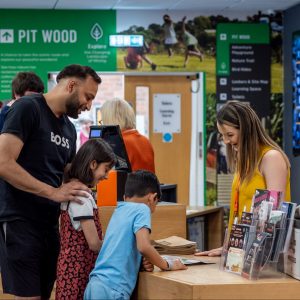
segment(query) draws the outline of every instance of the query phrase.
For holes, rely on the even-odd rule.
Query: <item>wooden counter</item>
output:
[[[206,250],[217,248],[222,246],[223,239],[224,235],[224,220],[223,222],[224,212],[223,207],[209,206],[188,206],[186,209],[186,216],[187,220],[190,218],[202,216],[205,217],[205,228],[206,232],[205,233],[207,237],[207,245]]]
[[[186,238],[186,206],[181,204],[164,202],[160,202],[157,206],[155,211],[152,215],[152,224],[151,239],[160,239],[168,237],[174,235],[181,237]],[[105,233],[107,227],[111,217],[115,209],[115,206],[99,206],[99,216],[102,227],[103,233]]]
[[[186,206],[178,203],[160,202],[157,206],[152,218],[152,228],[151,239],[159,239],[168,237],[172,235],[176,235],[187,239],[186,228],[187,220],[190,218],[201,216],[205,217],[205,224],[207,239],[207,249],[205,250],[221,247],[224,234],[223,225],[223,207],[208,206],[202,207]],[[103,231],[105,233],[108,224],[115,207],[113,206],[99,206],[99,216]]]
[[[219,270],[219,263],[215,264],[190,266],[188,270],[179,271],[163,272],[158,269],[152,273],[146,272],[140,272],[137,290],[137,299],[229,299],[300,299],[300,281],[294,279],[281,273],[277,278],[263,278],[256,281],[252,281],[244,278],[238,275],[225,272]],[[219,262],[219,258],[197,257],[193,256],[194,259],[198,259],[204,261]]]

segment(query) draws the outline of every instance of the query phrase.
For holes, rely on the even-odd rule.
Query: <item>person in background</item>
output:
[[[7,103],[1,110],[0,115],[0,131],[1,133],[6,116],[7,113],[10,107],[14,102],[20,98],[25,95],[28,95],[32,93],[43,93],[44,91],[44,85],[41,79],[33,72],[19,72],[14,78],[12,82],[12,100]]]
[[[94,266],[97,256],[102,244],[102,235],[97,206],[92,195],[90,193],[88,198],[80,197],[83,204],[68,201],[61,204],[60,230],[60,253],[58,259],[56,285],[56,299],[75,299],[79,300],[83,298],[84,291],[88,282],[89,275]],[[103,139],[93,139],[86,142],[77,153],[66,175],[66,182],[74,181],[78,180],[89,187],[94,187],[101,180],[107,179],[108,172],[113,166],[115,162],[115,156],[110,146]]]
[[[234,101],[229,101],[217,112],[217,127],[226,145],[228,162],[230,170],[234,172],[234,176],[231,195],[229,225],[231,227],[236,216],[239,220],[245,206],[247,211],[251,211],[252,197],[257,189],[265,189],[283,191],[283,201],[290,201],[290,164],[288,159],[283,151],[268,135],[264,129],[257,115],[250,105],[244,102]],[[222,248],[218,248],[207,251],[194,254],[199,255],[217,256],[221,255]]]
[[[160,184],[156,176],[150,172],[141,170],[129,174],[126,182],[125,189],[124,202],[119,203],[112,217],[107,229],[102,247],[93,270],[90,275],[90,279],[83,298],[87,300],[96,299],[129,299],[135,286],[141,262],[142,255],[151,263],[163,270],[184,270],[188,268],[178,260],[165,260],[156,250],[151,244],[150,240],[151,222],[151,215],[155,210],[156,205],[161,196]]]
[[[88,141],[90,132],[90,127],[93,123],[92,119],[88,117],[80,117],[79,119],[79,123],[81,127],[81,128],[77,135],[76,148],[77,152],[81,146],[86,142]]]
[[[96,95],[101,79],[94,70],[87,66],[75,65],[68,65],[57,75],[57,85],[49,92],[45,94],[33,94],[23,97],[21,101],[16,101],[8,111],[0,139],[0,261],[2,277],[3,292],[14,295],[18,298],[49,299],[56,276],[56,269],[59,247],[58,219],[60,214],[60,203],[67,201],[82,201],[77,197],[86,197],[90,189],[78,180],[62,184],[64,172],[75,155],[76,149],[76,130],[68,117],[77,118],[82,111],[89,110]]]
[[[108,100],[100,107],[102,120],[103,125],[119,125],[122,132],[122,136],[124,141],[130,163],[133,171],[141,169],[147,170],[151,172],[155,173],[154,153],[153,148],[148,138],[140,134],[136,129],[135,113],[131,105],[127,101],[119,99],[115,99],[111,100]]]
[[[175,31],[173,22],[169,15],[165,14],[163,17],[164,23],[162,27],[163,27],[165,39],[164,40],[165,48],[166,48],[168,52],[168,56],[171,57],[173,54],[173,47],[178,41],[176,37],[176,33]]]
[[[194,56],[199,58],[201,62],[202,60],[203,62],[203,56],[202,52],[198,49],[197,44],[198,46],[198,41],[194,35],[187,31],[185,22],[186,20],[186,15],[182,20],[182,38],[184,43],[186,47],[185,53],[184,68],[185,66],[186,68],[189,57],[190,56]]]
[[[152,71],[156,71],[157,65],[151,61],[147,55],[148,52],[149,54],[150,49],[147,43],[145,41],[142,47],[131,47],[127,48],[127,56],[124,57],[125,66],[130,69],[136,69],[143,66],[143,61],[150,65]]]
[[[128,47],[127,50],[127,54],[124,58],[125,67],[129,69],[137,69],[141,67],[142,67],[143,64],[141,55],[138,52],[135,47]]]

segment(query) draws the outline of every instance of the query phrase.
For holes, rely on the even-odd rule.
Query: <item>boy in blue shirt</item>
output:
[[[151,263],[163,270],[183,270],[187,268],[180,260],[168,261],[161,257],[150,243],[151,219],[151,215],[155,210],[156,205],[161,196],[160,184],[157,178],[153,173],[143,170],[139,170],[128,175],[127,181],[125,187],[124,202],[119,203],[111,219],[105,235],[103,244],[94,268],[90,275],[90,279],[85,292],[84,299],[88,300],[95,299],[129,299],[135,286],[141,262],[142,255]]]

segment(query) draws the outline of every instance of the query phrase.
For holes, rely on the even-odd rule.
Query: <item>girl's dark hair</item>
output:
[[[90,167],[91,162],[95,160],[98,164],[110,162],[110,167],[113,167],[116,162],[115,154],[109,144],[103,140],[99,138],[100,139],[91,139],[82,145],[72,161],[71,166],[67,172],[65,181],[69,181],[72,179],[77,179],[86,185],[91,186],[93,182],[94,178],[93,173]]]
[[[149,193],[157,193],[157,198],[160,199],[161,197],[161,193],[160,184],[158,179],[155,174],[145,170],[139,170],[128,174],[127,180],[125,186],[125,197],[131,198],[135,196],[138,197],[142,197],[148,194]]]

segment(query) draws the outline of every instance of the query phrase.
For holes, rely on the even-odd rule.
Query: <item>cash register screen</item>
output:
[[[116,156],[117,160],[115,167],[116,170],[124,170],[128,172],[131,172],[131,166],[128,158],[127,153],[125,146],[120,129],[121,128],[117,125],[101,125],[97,126],[91,126],[90,129],[90,139],[95,138],[101,138],[107,142],[112,148]]]

